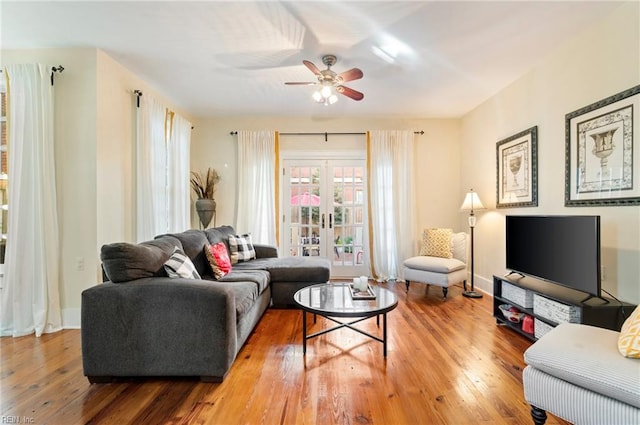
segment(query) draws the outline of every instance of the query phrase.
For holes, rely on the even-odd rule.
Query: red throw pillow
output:
[[[220,279],[226,275],[231,271],[232,267],[229,255],[226,245],[222,242],[210,245],[205,245],[204,250],[210,266],[216,279]]]

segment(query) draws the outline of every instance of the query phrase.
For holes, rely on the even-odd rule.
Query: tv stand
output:
[[[510,276],[514,274],[516,274],[523,278],[525,277],[525,275],[519,272],[513,271],[511,271],[504,275],[505,278]]]
[[[610,301],[608,299],[601,296],[597,296],[590,294],[580,302],[584,303],[592,299],[599,299],[604,301],[604,304],[609,304]]]
[[[536,340],[549,330],[563,322],[570,322],[581,323],[614,330],[619,330],[627,316],[631,314],[635,306],[627,303],[612,302],[608,298],[591,296],[585,297],[585,293],[544,281],[526,276],[520,277],[513,277],[509,275],[501,277],[493,276],[493,314],[497,324],[506,326],[532,340]],[[509,304],[515,307],[521,312],[534,318],[534,333],[524,332],[522,325],[522,321],[515,323],[506,319],[499,307],[503,304]],[[537,301],[538,308],[533,307],[532,298]],[[594,302],[597,298],[606,302]]]

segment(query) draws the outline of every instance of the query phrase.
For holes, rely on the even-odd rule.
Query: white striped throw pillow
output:
[[[176,246],[173,251],[172,255],[170,257],[164,264],[165,270],[170,278],[178,278],[201,279],[201,277],[190,259],[180,248]]]

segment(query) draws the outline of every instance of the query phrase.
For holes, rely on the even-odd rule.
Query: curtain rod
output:
[[[136,105],[139,109],[140,105],[140,98],[143,94],[141,90],[137,90],[137,89],[133,92],[136,97]]]
[[[57,73],[61,73],[63,72],[65,68],[61,65],[56,66],[58,67],[52,66],[51,71],[50,79],[52,87],[54,84],[54,73],[59,72]],[[3,69],[0,69],[0,73],[3,73]]]
[[[136,88],[133,93],[136,97],[136,105],[139,109],[140,105],[140,97],[144,95],[143,94],[141,90],[137,90]],[[191,130],[192,130],[196,127],[192,126],[191,125]]]
[[[366,135],[366,132],[309,132],[291,133],[287,133],[283,132],[278,135],[299,135],[303,136],[320,135],[324,135],[326,143],[328,140],[328,135]],[[414,134],[423,135],[425,131],[414,131]],[[239,133],[236,131],[231,131],[229,135],[236,135]]]
[[[53,66],[51,69],[51,74],[50,78],[52,87],[54,84],[54,75],[56,72],[61,73],[64,71],[64,67],[62,65],[58,65],[58,67]]]
[[[57,66],[59,67],[52,67],[51,71],[54,72],[58,72],[62,73],[63,72],[65,68],[61,65]],[[4,72],[2,71],[4,70],[0,69],[0,73]]]

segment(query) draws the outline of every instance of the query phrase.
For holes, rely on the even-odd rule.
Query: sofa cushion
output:
[[[228,225],[212,228],[206,229],[204,232],[209,241],[210,244],[214,244],[220,242],[224,242],[229,250],[230,249],[228,239],[230,235],[235,235],[235,231],[233,227]]]
[[[447,258],[427,256],[415,256],[417,257],[412,257],[404,261],[404,266],[412,269],[435,272],[442,273],[450,273],[455,271],[465,269],[466,264],[455,258]]]
[[[264,266],[271,276],[271,282],[297,282],[324,283],[328,281],[330,276],[330,262],[328,259],[319,257],[280,257],[267,260],[259,259],[246,263],[241,264],[260,266],[262,261],[264,261]]]
[[[218,281],[223,282],[252,282],[256,284],[258,290],[258,294],[261,294],[268,287],[270,280],[270,274],[263,270],[239,270],[234,267],[233,270]]]
[[[256,258],[256,252],[254,248],[250,234],[244,234],[242,235],[229,235],[228,239],[229,243],[229,250],[232,264],[249,261]]]
[[[164,264],[170,257],[175,247],[182,248],[180,240],[170,236],[163,236],[156,239],[138,244],[134,244],[122,242],[110,244],[106,244],[101,247],[101,252],[100,256],[105,274],[110,281],[116,283],[126,282],[137,279],[148,277],[161,276],[166,277],[167,274],[164,268]]]
[[[636,359],[631,359],[620,356],[617,350],[618,332],[581,324],[563,323],[552,329],[525,351],[524,358],[527,364],[550,375],[578,386],[640,408],[640,362]]]
[[[232,269],[231,261],[226,247],[223,242],[217,242],[219,243],[205,245],[204,250],[208,263],[215,278],[220,279],[229,273]]]
[[[170,278],[178,278],[201,279],[201,278],[190,259],[181,249],[176,246],[171,256],[164,264],[164,269]]]
[[[206,235],[203,231],[195,229],[191,229],[184,232],[166,235],[162,235],[155,238],[160,238],[166,236],[170,236],[180,240],[184,254],[187,254],[195,266],[197,271],[201,276],[207,274],[209,267],[207,259],[204,252],[204,246],[209,243]]]
[[[260,289],[261,285],[256,284],[255,280],[260,280],[259,275],[254,275],[247,279],[247,275],[244,272],[238,273],[234,270],[220,280],[208,282],[213,286],[221,286],[225,288],[224,290],[230,292],[234,298],[236,322],[240,321],[246,313],[250,311],[259,297],[262,291]],[[268,276],[265,272],[265,276],[268,283]],[[269,287],[267,282],[264,287]]]
[[[625,321],[621,329],[618,341],[618,350],[623,356],[631,358],[640,359],[640,306],[637,306],[630,316]]]
[[[420,255],[447,258],[452,258],[452,250],[451,241],[453,232],[452,229],[444,228],[429,228],[424,230],[422,236],[422,246],[420,251]]]

